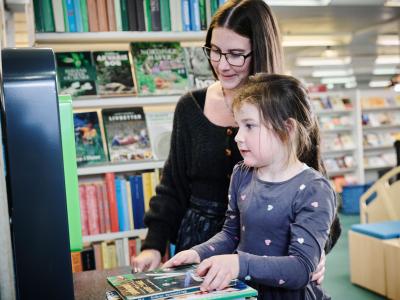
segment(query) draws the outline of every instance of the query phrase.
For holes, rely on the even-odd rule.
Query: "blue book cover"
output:
[[[142,179],[141,175],[135,175],[133,176],[129,176],[129,181],[131,186],[132,208],[133,209],[134,227],[136,229],[140,229],[145,227],[143,222],[145,209],[144,208],[144,199],[143,192]]]
[[[122,230],[125,231],[129,231],[130,229],[129,213],[128,208],[128,203],[126,185],[126,179],[122,177],[121,177],[119,181],[121,188],[121,193],[123,204],[124,209],[123,212],[123,217],[124,221],[123,224],[124,226]]]
[[[190,7],[189,0],[181,0],[182,2],[182,27],[183,31],[189,31],[191,30],[190,17]]]
[[[117,177],[116,179],[115,177],[115,185],[116,195],[117,205],[118,215],[119,231],[125,231],[126,226],[129,226],[129,221],[126,225],[126,220],[124,216],[125,212],[123,212],[127,210],[127,202],[123,200],[122,183],[124,183],[123,179]]]
[[[82,0],[74,0],[74,6],[75,16],[75,20],[77,32],[83,32],[83,22],[82,17],[81,6],[80,1]]]
[[[190,16],[190,27],[192,31],[199,31],[201,30],[200,17],[200,13],[199,0],[189,0]]]
[[[74,0],[65,0],[67,14],[69,30],[67,31],[72,32],[77,32],[76,21],[75,11],[74,4]]]

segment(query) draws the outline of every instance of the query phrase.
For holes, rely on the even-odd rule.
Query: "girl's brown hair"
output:
[[[295,149],[297,158],[316,170],[325,173],[325,169],[321,159],[320,146],[320,137],[318,123],[315,115],[313,112],[308,94],[305,88],[301,82],[295,78],[291,76],[263,73],[259,73],[250,77],[248,83],[239,90],[233,102],[233,108],[238,109],[244,103],[249,103],[254,105],[259,109],[261,117],[265,124],[272,127],[272,128],[282,141],[291,145],[290,149]],[[290,139],[290,126],[288,126],[288,119],[295,123],[293,127],[295,130],[295,140]]]
[[[283,73],[283,55],[279,30],[276,20],[269,6],[262,0],[229,0],[220,7],[213,17],[207,32],[205,46],[211,47],[212,33],[214,28],[220,27],[229,29],[240,35],[250,39],[252,47],[252,62],[250,74],[262,72],[271,73]]]

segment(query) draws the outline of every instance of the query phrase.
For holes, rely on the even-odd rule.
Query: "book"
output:
[[[173,120],[174,112],[172,108],[170,110],[150,111],[145,111],[147,125],[149,132],[152,149],[153,154],[155,159],[161,160],[165,160],[169,154],[171,137],[173,124]]]
[[[203,88],[207,87],[216,81],[214,77],[208,60],[204,53],[202,47],[183,47],[184,52],[185,56],[185,61],[188,75],[189,85],[190,89],[196,89]]]
[[[134,42],[130,44],[133,61],[135,82],[139,95],[162,95],[183,94],[188,88],[188,82],[183,49],[178,42]]]
[[[200,287],[204,279],[196,274],[197,265],[184,265],[173,268],[158,269],[153,271],[107,277],[108,282],[114,287],[122,299],[129,300],[140,299],[145,300],[165,298],[172,299],[192,299],[192,296],[200,296],[206,294],[211,297],[206,299],[217,299],[210,296],[213,293],[204,293],[200,292]],[[248,287],[243,283],[237,280],[231,280],[229,287],[245,290]],[[258,295],[256,291],[252,289],[251,293],[247,293],[250,296]],[[197,292],[197,295],[192,294]]]
[[[90,112],[74,113],[74,130],[75,134],[76,156],[78,166],[102,162],[106,160],[101,132],[98,115],[96,111]]]
[[[152,159],[152,153],[150,141],[146,124],[145,115],[142,107],[131,107],[129,108],[103,109],[102,111],[109,156],[110,162],[121,161],[126,161],[146,159]]]
[[[249,297],[254,297],[258,294],[256,290],[244,284],[241,286],[236,285],[233,287],[228,287],[222,290],[217,291],[205,292],[200,291],[188,294],[177,295],[166,298],[169,300],[194,299],[209,300],[220,299],[229,300],[227,299],[243,300]],[[117,291],[106,291],[106,300],[124,300],[120,296]]]
[[[98,94],[102,95],[116,95],[133,94],[135,91],[129,55],[128,51],[97,51],[92,53],[96,69]]]
[[[92,61],[92,57],[90,51],[85,51],[81,52],[60,52],[56,53],[57,70],[58,84],[59,84],[60,94],[68,94],[74,97],[92,95],[96,95],[96,72],[95,67]]]

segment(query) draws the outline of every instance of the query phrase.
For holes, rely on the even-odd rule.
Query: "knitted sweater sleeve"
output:
[[[188,99],[192,95],[188,94],[181,98],[176,107],[174,115],[173,127],[171,139],[171,145],[169,155],[164,166],[160,183],[156,188],[156,194],[150,201],[150,207],[144,218],[145,225],[148,227],[148,234],[142,246],[142,250],[147,249],[154,249],[159,251],[163,257],[168,241],[175,240],[182,219],[188,207],[188,200],[190,196],[190,185],[187,173],[188,168],[187,164],[191,161],[190,156],[191,145],[189,135],[189,129],[186,120],[191,114],[186,104]]]

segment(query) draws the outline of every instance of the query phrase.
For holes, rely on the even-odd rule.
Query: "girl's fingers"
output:
[[[220,269],[216,274],[214,278],[211,282],[209,286],[209,290],[216,290],[222,285],[224,280],[226,276],[226,275],[225,271]]]
[[[197,268],[197,275],[198,275],[202,277],[206,275],[208,271],[209,268],[211,267],[212,263],[210,259],[206,259],[201,262]]]
[[[228,274],[227,274],[220,285],[217,288],[217,290],[221,290],[227,287],[231,281],[232,279],[230,275]]]
[[[217,275],[218,271],[216,268],[211,266],[208,271],[206,276],[205,277],[202,286],[201,284],[201,289],[204,291],[210,291],[211,289],[211,287],[210,286],[213,281]]]

